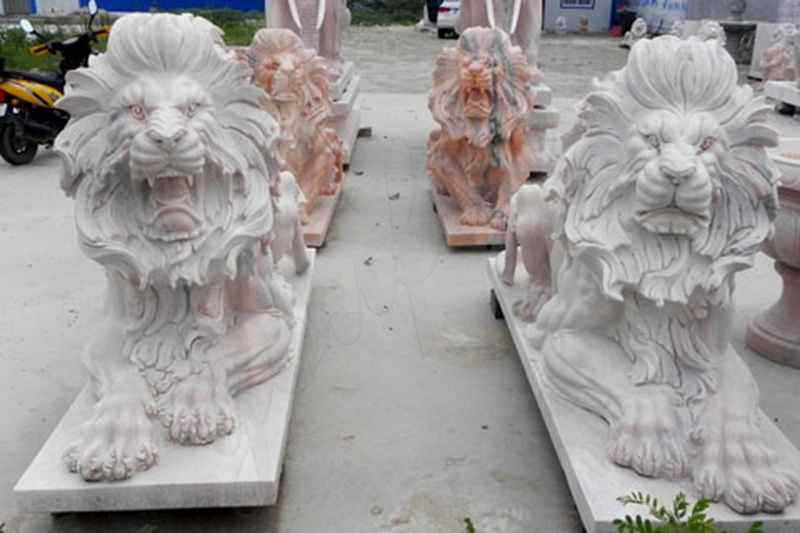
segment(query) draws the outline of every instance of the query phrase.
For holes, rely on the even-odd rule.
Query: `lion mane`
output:
[[[332,104],[329,94],[329,83],[325,59],[317,54],[313,48],[306,48],[300,38],[292,30],[276,29],[263,29],[258,31],[254,37],[249,53],[255,69],[255,83],[264,89],[269,96],[267,109],[276,117],[282,117],[280,96],[290,96],[279,94],[288,91],[296,100],[292,103],[302,114],[302,119],[293,125],[315,130],[332,115]],[[294,63],[294,70],[289,79],[282,79],[283,74],[278,67],[285,58],[290,58]],[[281,134],[288,136],[295,136],[290,128]],[[285,120],[281,119],[281,128],[288,125]]]
[[[263,238],[272,228],[272,216],[269,187],[278,174],[278,164],[271,152],[279,130],[269,113],[258,110],[264,92],[249,83],[253,72],[246,65],[228,60],[220,50],[220,31],[204,20],[190,15],[133,15],[120,19],[113,27],[106,53],[92,59],[90,66],[68,73],[66,95],[57,105],[71,114],[70,121],[55,143],[65,165],[61,185],[68,195],[76,197],[76,223],[82,249],[96,261],[145,286],[156,277],[173,286],[180,282],[205,284],[211,272],[222,272],[231,279],[237,275],[240,254],[252,252],[248,247],[254,238]],[[130,119],[131,108],[141,113],[158,110],[151,120],[174,120],[187,130],[184,153],[175,160],[196,169],[196,203],[199,228],[188,238],[153,238],[137,206],[146,180],[136,175],[154,170],[163,156],[141,142],[145,125]],[[168,102],[160,88],[178,83]],[[130,103],[138,97],[140,103],[133,108]]]
[[[474,146],[485,147],[497,137],[507,140],[511,137],[512,132],[524,123],[527,114],[534,105],[528,87],[540,77],[537,68],[528,64],[525,54],[521,48],[512,45],[509,36],[500,29],[470,28],[462,34],[457,46],[445,48],[438,57],[433,75],[433,90],[430,95],[429,106],[434,118],[453,139],[465,137]],[[471,119],[466,109],[471,93],[487,108],[485,117]]]
[[[572,258],[581,256],[591,264],[607,297],[622,301],[625,290],[661,305],[665,302],[687,304],[694,293],[712,295],[726,283],[732,273],[751,266],[754,254],[770,233],[777,206],[777,174],[764,148],[777,145],[777,133],[766,125],[769,109],[763,98],[754,98],[750,86],[738,86],[736,64],[718,41],[684,40],[666,35],[655,40],[643,40],[634,45],[626,67],[595,83],[597,89],[584,99],[578,109],[584,134],[563,156],[547,185],[549,195],[564,207],[565,216],[555,234],[565,242]],[[685,203],[704,215],[706,223],[688,232],[686,228],[656,232],[636,220],[638,196],[647,199],[659,174],[658,166],[666,164],[683,168],[695,168],[709,179],[686,193]],[[665,147],[680,135],[684,153]],[[687,133],[668,131],[669,124],[679,124]],[[697,145],[697,154],[684,150],[693,143]],[[664,153],[657,153],[664,141]]]

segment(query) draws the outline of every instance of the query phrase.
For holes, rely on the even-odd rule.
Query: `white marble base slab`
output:
[[[530,347],[523,334],[525,324],[513,315],[512,305],[524,296],[527,275],[520,261],[515,276],[515,285],[509,288],[499,279],[498,270],[503,268],[504,252],[488,260],[488,273],[496,303],[504,316],[552,441],[587,533],[610,533],[615,531],[613,520],[629,514],[646,514],[646,509],[635,506],[624,506],[615,499],[634,491],[643,491],[668,504],[680,490],[692,500],[698,498],[689,481],[675,482],[643,477],[630,470],[613,465],[605,455],[608,426],[601,418],[566,401],[544,385],[541,375],[541,353]],[[797,533],[800,529],[800,503],[796,502],[781,514],[738,515],[723,504],[712,504],[709,515],[715,519],[720,527],[731,533],[745,533],[754,521],[764,521],[766,531],[772,533]],[[763,413],[762,427],[779,456],[797,452],[792,444],[785,436]]]
[[[355,70],[354,65],[351,61],[347,61],[343,65],[342,73],[335,83],[331,85],[331,96],[334,101],[341,99],[341,98],[348,86],[354,74]]]
[[[539,84],[531,86],[530,92],[534,94],[535,101],[534,101],[536,108],[544,108],[550,106],[552,102],[552,90],[546,85],[540,82]]]
[[[75,474],[69,473],[61,458],[64,450],[75,438],[76,427],[87,418],[94,402],[87,388],[79,394],[14,489],[18,510],[22,512],[69,512],[143,510],[222,507],[244,507],[273,505],[277,500],[291,413],[301,357],[314,269],[315,251],[309,250],[311,266],[302,276],[289,275],[288,264],[281,265],[295,288],[297,299],[295,306],[297,321],[292,340],[290,360],[282,371],[265,383],[237,396],[238,425],[233,434],[206,446],[180,446],[164,438],[160,445],[160,463],[152,469],[120,482],[87,482]]]
[[[360,75],[355,75],[350,81],[345,91],[340,98],[334,100],[332,108],[332,115],[333,119],[346,115],[352,111],[356,104],[356,101],[360,93]]]
[[[764,91],[767,96],[785,103],[796,106],[800,106],[800,88],[797,87],[797,82],[791,81],[770,81],[766,83]]]

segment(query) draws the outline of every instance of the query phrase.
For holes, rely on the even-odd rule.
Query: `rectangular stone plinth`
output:
[[[540,83],[530,87],[530,92],[534,93],[534,103],[537,108],[541,108],[548,107],[552,102],[552,91],[547,85]]]
[[[791,81],[770,81],[766,83],[765,90],[766,96],[773,98],[781,102],[796,106],[800,106],[800,88],[797,87],[797,82]]]
[[[558,127],[560,119],[560,114],[557,110],[550,108],[545,109],[537,107],[529,113],[527,123],[529,128],[534,129],[553,129]]]
[[[88,417],[94,402],[88,389],[84,389],[72,404],[14,489],[18,509],[23,512],[75,512],[145,510],[220,507],[245,507],[273,505],[277,500],[291,413],[300,364],[314,269],[315,251],[309,250],[311,265],[301,277],[286,273],[296,292],[295,312],[297,320],[292,339],[290,360],[282,371],[268,381],[235,397],[238,424],[233,434],[206,446],[181,446],[164,439],[160,446],[160,461],[156,466],[125,481],[113,482],[87,482],[75,474],[69,473],[62,461],[62,453],[76,437],[76,430]]]
[[[335,101],[341,99],[341,98],[348,86],[354,74],[355,70],[353,63],[349,61],[343,64],[342,73],[335,83],[331,85],[331,98]]]
[[[437,214],[444,232],[447,245],[453,247],[500,246],[505,243],[505,233],[487,226],[470,226],[461,224],[459,220],[461,213],[458,207],[452,199],[439,193],[434,189],[432,193],[434,210]]]
[[[320,248],[324,246],[339,202],[343,191],[346,174],[341,183],[338,184],[335,194],[326,196],[320,196],[318,202],[311,215],[309,223],[303,226],[305,242],[307,246],[315,248]]]
[[[347,115],[353,110],[356,104],[356,101],[360,93],[360,76],[356,75],[350,81],[345,91],[340,98],[333,100],[332,117],[335,119]]]
[[[493,305],[498,305],[503,314],[565,475],[585,529],[589,533],[610,533],[616,531],[612,520],[629,515],[646,515],[647,509],[636,506],[624,506],[615,499],[636,490],[653,495],[668,506],[679,491],[694,501],[697,497],[689,481],[675,482],[643,477],[630,470],[613,465],[605,455],[608,425],[599,417],[567,402],[545,385],[541,369],[542,359],[541,353],[531,348],[524,337],[525,323],[515,317],[512,310],[513,304],[524,297],[527,274],[520,263],[517,268],[514,287],[509,287],[502,283],[498,274],[503,265],[504,252],[488,260],[488,271],[494,299]],[[772,533],[795,533],[800,531],[800,503],[796,502],[781,514],[738,515],[723,504],[712,504],[709,515],[716,520],[721,528],[731,533],[745,533],[754,521],[765,522],[765,531]],[[779,456],[797,452],[792,444],[774,424],[762,413],[761,427]]]

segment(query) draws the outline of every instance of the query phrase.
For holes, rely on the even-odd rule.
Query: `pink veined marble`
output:
[[[763,74],[764,81],[794,81],[797,77],[797,68],[795,56],[795,48],[797,37],[797,28],[792,24],[781,24],[775,31],[773,44],[762,52],[760,63]]]
[[[776,362],[800,369],[800,184],[796,182],[780,186],[778,192],[780,205],[773,235],[763,246],[763,251],[775,260],[775,267],[783,282],[783,291],[778,301],[770,308],[757,317],[749,324],[746,339],[747,345],[758,353]]]
[[[488,225],[499,230],[506,230],[510,198],[529,176],[533,162],[532,153],[525,138],[526,118],[534,105],[534,98],[527,88],[539,77],[538,69],[529,65],[521,48],[512,45],[507,34],[500,29],[470,28],[462,34],[456,47],[446,48],[438,57],[433,76],[433,87],[429,100],[429,108],[440,128],[432,132],[429,139],[427,168],[437,192],[451,196],[461,211],[461,224],[476,226]]]
[[[334,130],[326,125],[331,113],[332,105],[324,60],[311,48],[305,47],[299,37],[291,31],[282,29],[261,29],[255,36],[249,53],[254,63],[256,84],[265,91],[264,107],[279,121],[281,134],[278,144],[278,153],[283,162],[283,166],[293,175],[302,191],[304,199],[303,221],[307,223],[321,196],[334,194],[343,176],[343,162],[342,143]]]

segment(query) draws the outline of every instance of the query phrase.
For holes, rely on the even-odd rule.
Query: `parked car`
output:
[[[441,4],[438,10],[437,25],[438,38],[444,38],[451,35],[456,36],[457,34],[455,29],[458,18],[459,17],[461,0],[444,0]]]

